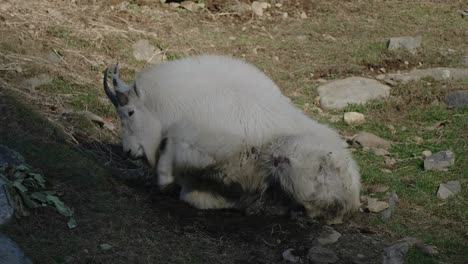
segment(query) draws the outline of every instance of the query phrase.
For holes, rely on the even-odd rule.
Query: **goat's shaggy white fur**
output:
[[[310,216],[324,215],[327,211],[336,210],[334,217],[356,209],[359,203],[360,179],[358,169],[345,147],[345,143],[334,130],[307,117],[284,96],[274,82],[254,66],[234,58],[222,56],[204,55],[177,60],[147,68],[138,74],[130,90],[126,94],[129,103],[118,108],[122,123],[122,138],[124,150],[135,156],[146,156],[151,166],[157,166],[161,185],[171,183],[178,176],[183,187],[181,198],[199,208],[213,208],[232,207],[235,203],[228,201],[225,196],[215,195],[208,190],[200,191],[205,181],[214,180],[219,184],[227,186],[239,185],[243,192],[263,191],[271,179],[276,180],[287,193],[306,208]],[[201,170],[211,167],[219,169],[220,173],[190,178],[190,171]],[[244,158],[245,150],[253,147],[260,150],[258,158]],[[166,141],[158,161],[156,154],[164,137]],[[195,181],[198,188],[193,187]]]

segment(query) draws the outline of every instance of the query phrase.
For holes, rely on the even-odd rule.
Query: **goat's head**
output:
[[[104,72],[104,78],[103,82],[105,93],[116,108],[121,122],[121,134],[123,149],[125,153],[133,158],[146,158],[149,164],[154,167],[156,163],[156,157],[157,151],[161,138],[161,126],[160,122],[150,111],[145,105],[143,100],[144,96],[143,91],[137,87],[136,82],[128,85],[119,78],[119,68],[116,64],[112,69],[112,81],[114,88],[114,92],[110,90],[107,80],[108,69],[106,68]]]

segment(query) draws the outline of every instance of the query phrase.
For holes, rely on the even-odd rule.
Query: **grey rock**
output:
[[[100,244],[100,249],[104,251],[105,251],[109,250],[113,248],[111,245],[104,243],[102,244]]]
[[[54,52],[50,51],[52,52],[49,52],[46,56],[46,58],[48,61],[56,64],[61,62],[61,57]]]
[[[422,38],[421,36],[413,37],[408,36],[404,36],[402,37],[396,37],[390,38],[389,42],[388,43],[388,49],[391,50],[404,49],[408,51],[413,54],[417,53],[417,49],[421,46]]]
[[[24,80],[22,83],[25,87],[32,90],[42,85],[44,85],[49,83],[53,80],[52,79],[48,74],[40,74],[40,75]]]
[[[335,263],[339,260],[335,253],[332,251],[326,248],[319,246],[315,246],[311,248],[310,248],[308,252],[307,257],[310,263],[316,264],[320,264]]]
[[[32,264],[32,262],[24,253],[18,245],[17,243],[12,240],[8,237],[2,234],[0,234],[0,263],[11,264]]]
[[[9,222],[13,218],[14,212],[14,206],[8,194],[6,188],[5,183],[0,177],[0,226]],[[15,151],[10,149],[6,146],[0,145],[0,166],[8,165],[13,166],[26,163],[24,159],[20,154]]]
[[[396,82],[407,83],[413,81],[418,81],[424,78],[432,78],[435,80],[462,80],[468,78],[468,69],[462,68],[449,68],[437,67],[439,68],[419,69],[415,69],[407,73],[388,74],[386,80]]]
[[[377,156],[382,156],[382,157],[386,156],[390,156],[391,154],[390,152],[384,149],[380,148],[376,148],[371,151]]]
[[[161,49],[157,48],[149,43],[149,41],[144,39],[142,39],[137,41],[137,42],[133,44],[133,54],[135,58],[139,61],[145,61],[152,64],[156,64],[166,60],[166,56],[164,54]]]
[[[323,229],[325,229],[319,236],[317,239],[317,242],[321,245],[325,245],[332,244],[338,241],[338,240],[341,236],[341,234],[332,228],[330,227],[326,227]]]
[[[364,104],[370,100],[389,97],[390,88],[389,86],[382,84],[376,80],[362,77],[350,77],[343,79],[329,82],[320,86],[317,90],[320,97],[320,103],[323,108],[330,109],[341,109],[345,107],[349,104]]]
[[[283,260],[294,263],[298,262],[300,258],[298,256],[294,256],[292,253],[293,249],[289,249],[285,250],[282,254]]]
[[[369,149],[377,148],[388,149],[391,147],[391,143],[373,134],[366,132],[361,132],[355,136],[352,141],[352,145],[359,146],[363,148],[371,148]]]
[[[459,181],[450,181],[444,184],[440,184],[438,190],[437,194],[437,198],[443,200],[447,199],[461,192],[461,185]]]
[[[406,241],[400,241],[384,249],[383,258],[382,264],[403,264],[407,253],[410,247],[410,244]]]
[[[424,160],[424,169],[427,170],[445,170],[449,167],[453,165],[454,165],[455,159],[455,155],[453,152],[449,151],[442,151],[433,154]]]
[[[383,211],[382,212],[382,218],[385,220],[387,220],[391,218],[392,214],[395,209],[397,201],[398,201],[398,197],[394,191],[389,194],[388,202],[389,206],[389,207]]]
[[[446,103],[448,107],[453,107],[457,108],[467,106],[468,104],[468,90],[456,90],[458,91],[453,91],[449,92],[446,98]]]
[[[464,56],[462,57],[461,57],[460,61],[462,65],[467,66],[468,66],[468,56]]]
[[[467,18],[468,16],[468,10],[463,10],[462,12],[461,10],[461,15],[463,18]]]
[[[367,208],[370,212],[377,213],[382,211],[388,208],[389,206],[389,204],[387,202],[379,201],[375,198],[369,198],[368,196],[367,200],[367,204],[368,202]]]
[[[3,166],[4,164],[13,165],[18,165],[24,163],[25,163],[25,159],[17,152],[3,145],[0,145],[0,166]]]

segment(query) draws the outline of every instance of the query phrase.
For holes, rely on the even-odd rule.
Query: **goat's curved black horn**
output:
[[[104,71],[103,84],[105,92],[108,97],[112,103],[115,107],[118,107],[118,100],[116,96],[110,89],[108,85],[107,79],[108,69],[107,67]]]

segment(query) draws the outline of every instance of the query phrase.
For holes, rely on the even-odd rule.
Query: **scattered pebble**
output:
[[[258,16],[263,16],[265,10],[272,6],[268,3],[264,2],[254,1],[253,3],[252,1],[251,7],[254,14]]]
[[[429,157],[433,154],[432,153],[430,150],[426,150],[422,152],[422,157],[425,158]]]
[[[385,80],[396,82],[407,83],[413,81],[418,81],[424,78],[431,78],[435,80],[462,80],[468,78],[468,68],[448,68],[438,67],[440,68],[416,69],[415,69],[407,73],[388,74]]]
[[[294,263],[298,262],[300,258],[298,256],[294,256],[292,253],[293,250],[294,252],[294,249],[288,249],[282,253],[283,260],[284,260]]]
[[[379,201],[375,198],[370,198],[370,196],[367,200],[368,203],[367,208],[370,212],[377,213],[382,211],[388,208],[389,206],[389,204],[388,203],[383,201]]]
[[[420,144],[424,141],[423,138],[422,138],[418,136],[414,136],[413,139],[416,144]]]
[[[300,17],[302,19],[306,19],[308,17],[306,13],[305,12],[301,12]]]
[[[377,156],[390,156],[391,154],[390,152],[384,149],[380,148],[375,148],[371,150],[373,151],[373,153]]]
[[[459,181],[450,181],[444,184],[440,184],[437,193],[437,198],[443,200],[445,200],[461,192],[461,185]]]
[[[321,245],[323,246],[324,245],[332,244],[338,241],[338,240],[341,236],[341,234],[332,228],[330,227],[325,226],[324,228],[325,230],[321,233],[317,239],[317,242]]]
[[[385,74],[380,74],[376,76],[376,79],[379,80],[383,80],[387,77],[386,76]]]
[[[133,44],[133,54],[136,60],[140,61],[144,61],[152,64],[156,64],[166,60],[167,59],[161,49],[157,48],[149,43],[149,41],[145,39],[141,39],[139,40]]]
[[[397,196],[395,191],[392,191],[388,196],[388,201],[389,207],[383,211],[382,212],[382,218],[386,220],[390,219],[394,210],[395,210],[396,204],[398,201],[398,196]]]
[[[460,108],[468,105],[468,90],[456,90],[458,91],[453,91],[449,92],[446,98],[446,103],[448,107],[453,108]]]
[[[386,157],[385,158],[385,164],[389,166],[393,166],[397,164],[397,162],[394,158]]]
[[[418,48],[421,46],[422,38],[421,36],[413,37],[408,36],[404,36],[402,37],[396,37],[390,38],[389,42],[388,43],[388,49],[391,50],[404,49],[408,51],[413,54],[416,54]]]
[[[352,141],[353,145],[355,145],[365,148],[363,147],[374,148],[379,148],[388,149],[391,147],[391,143],[371,133],[365,132],[361,132],[355,136]]]
[[[393,172],[389,169],[386,169],[384,168],[380,170],[381,172],[386,173],[391,173]]]
[[[345,112],[343,118],[345,123],[349,125],[356,124],[360,124],[364,122],[365,121],[365,117],[363,114],[356,112]]]
[[[100,249],[106,251],[112,249],[112,246],[108,244],[104,244],[106,243],[102,244],[99,245]]]
[[[410,246],[407,241],[402,241],[394,244],[384,249],[383,258],[383,264],[404,264],[405,258]]]
[[[47,74],[40,74],[40,75],[27,79],[26,80],[22,82],[23,86],[31,90],[33,90],[38,87],[49,83],[52,82],[52,77]]]
[[[447,151],[443,151],[435,153],[428,157],[424,160],[424,169],[427,170],[445,170],[449,167],[453,165],[454,165],[455,159],[455,154],[448,150]]]
[[[320,97],[320,106],[327,109],[341,109],[345,107],[349,104],[364,104],[370,100],[385,98],[389,96],[390,88],[389,86],[382,84],[378,80],[361,77],[348,77],[348,78],[331,81],[322,85],[317,88],[318,93]]]

